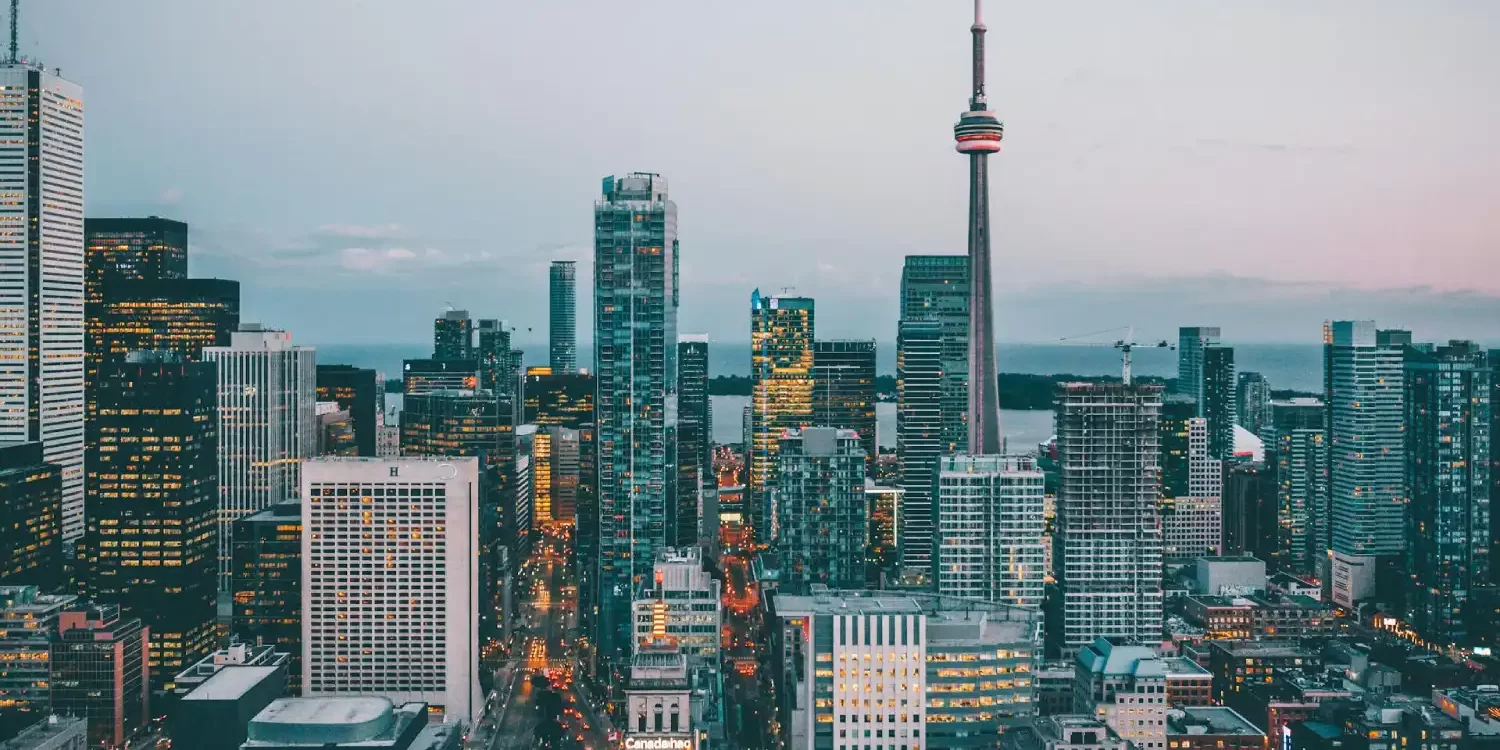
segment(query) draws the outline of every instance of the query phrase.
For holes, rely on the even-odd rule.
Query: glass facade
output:
[[[549,363],[554,372],[565,374],[577,372],[576,311],[576,261],[558,260],[551,263],[549,273],[550,306],[549,311]]]
[[[235,521],[231,578],[233,604],[230,632],[244,643],[276,646],[278,651],[291,655],[286,676],[288,695],[300,695],[302,678],[301,559],[302,520],[300,503],[291,502],[274,505]]]
[[[559,374],[549,368],[528,368],[524,389],[524,412],[523,423],[541,426],[559,426],[576,429],[594,420],[594,405],[596,381],[592,375],[575,373],[571,374]]]
[[[1199,415],[1207,420],[1209,433],[1209,458],[1227,460],[1233,457],[1236,412],[1238,408],[1236,393],[1237,384],[1235,372],[1234,349],[1230,347],[1215,346],[1206,348],[1203,352],[1203,368],[1202,407]]]
[[[111,604],[69,607],[58,614],[58,635],[54,638],[50,652],[52,667],[51,691],[52,711],[57,714],[87,717],[89,744],[95,747],[122,747],[128,737],[144,727],[151,718],[146,653],[155,646],[154,635],[139,619],[122,617],[118,606]]]
[[[450,310],[434,321],[434,359],[445,360],[460,360],[474,358],[473,323],[466,310]]]
[[[1327,444],[1324,430],[1326,405],[1318,398],[1271,402],[1269,421],[1262,433],[1266,462],[1277,488],[1276,517],[1276,542],[1274,554],[1266,561],[1271,568],[1299,575],[1317,577],[1319,564],[1326,558],[1328,546],[1327,494],[1328,490]]]
[[[771,488],[775,475],[781,435],[786,430],[813,425],[814,300],[802,297],[762,297],[757,288],[751,296],[751,335],[752,385],[748,455],[747,506],[750,526],[758,542],[769,543],[776,538],[778,517]]]
[[[814,425],[850,429],[858,433],[866,459],[866,476],[873,476],[878,454],[876,427],[876,342],[872,340],[825,340],[814,342]]]
[[[43,445],[39,442],[0,444],[0,584],[33,584],[50,591],[59,581],[62,563],[61,531],[62,471],[61,466],[43,461]]]
[[[941,385],[938,395],[941,418],[941,452],[947,454],[968,451],[968,430],[970,297],[969,257],[963,255],[914,256],[906,256],[900,287],[900,322],[935,322],[939,325]]]
[[[109,296],[107,288],[112,282],[123,280],[152,280],[185,279],[188,273],[188,224],[155,216],[142,218],[86,218],[84,224],[85,241],[86,303],[90,306],[97,305]]]
[[[376,456],[376,442],[378,406],[384,386],[373,369],[358,368],[348,365],[318,364],[316,368],[316,399],[321,402],[336,402],[341,409],[347,410],[353,427],[356,455],[370,457]]]
[[[837,588],[859,588],[865,583],[865,539],[868,523],[864,484],[865,461],[858,434],[852,430],[822,427],[789,429],[781,436],[777,462],[778,473],[772,489],[780,517],[778,524],[780,532],[775,548],[781,552],[783,568],[781,589],[805,594],[811,584],[822,584]]]
[[[899,485],[904,494],[900,519],[901,563],[904,567],[926,571],[930,565],[933,527],[933,488],[939,459],[943,452],[944,415],[941,399],[943,380],[942,354],[944,347],[941,324],[935,321],[901,322],[897,345],[897,454],[900,471]]]

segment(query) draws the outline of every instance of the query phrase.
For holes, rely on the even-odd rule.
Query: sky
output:
[[[548,261],[579,260],[580,339],[589,340],[592,207],[604,175],[647,170],[665,175],[678,208],[683,288],[678,329],[746,341],[751,289],[815,297],[819,337],[894,338],[902,257],[964,252],[968,165],[952,148],[952,125],[967,102],[970,6],[966,0],[528,1],[263,0],[249,4],[186,0],[22,0],[21,50],[86,87],[87,215],[166,215],[191,224],[191,274],[241,279],[246,318],[288,329],[303,343],[419,342],[447,304],[514,323],[523,342],[545,338]],[[1482,0],[1268,0],[1252,3],[989,0],[988,101],[1006,123],[1005,151],[991,159],[997,329],[1002,340],[1036,342],[1131,323],[1142,338],[1172,338],[1177,325],[1221,325],[1226,341],[1316,342],[1323,318],[1373,318],[1426,339],[1500,337],[1500,45],[1500,4]]]

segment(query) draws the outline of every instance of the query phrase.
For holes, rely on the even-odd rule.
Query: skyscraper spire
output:
[[[970,200],[968,242],[970,282],[970,313],[969,348],[968,451],[972,454],[997,454],[1001,452],[997,374],[994,346],[990,252],[987,161],[989,154],[999,152],[1004,126],[987,108],[984,86],[984,35],[986,30],[982,18],[981,0],[975,0],[975,19],[971,31],[973,38],[973,90],[968,110],[962,114],[954,129],[957,150],[970,158]]]

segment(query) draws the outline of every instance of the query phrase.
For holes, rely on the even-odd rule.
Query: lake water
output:
[[[1053,411],[1040,411],[1001,410],[1001,430],[1008,443],[1008,450],[1014,452],[1028,452],[1053,435]],[[711,396],[713,438],[716,443],[737,443],[743,440],[743,411],[750,401],[748,396]],[[896,405],[892,403],[877,403],[877,440],[882,448],[894,449],[896,442]]]

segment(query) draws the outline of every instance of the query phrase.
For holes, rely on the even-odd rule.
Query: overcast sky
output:
[[[21,48],[86,87],[89,215],[161,214],[191,223],[193,273],[241,279],[248,315],[314,343],[424,340],[445,302],[544,332],[546,265],[553,258],[579,259],[581,338],[588,339],[592,204],[603,175],[639,170],[665,174],[679,208],[683,301],[679,329],[747,339],[749,291],[788,288],[817,298],[819,335],[893,338],[902,256],[965,250],[966,161],[951,149],[951,127],[966,100],[969,6],[965,0],[545,0],[258,0],[23,0]],[[1145,337],[1170,335],[1178,324],[1220,324],[1231,341],[1315,341],[1323,317],[1368,317],[1414,328],[1419,337],[1500,337],[1500,4],[1486,0],[1350,0],[989,2],[989,102],[1006,122],[1005,151],[991,160],[998,327],[1004,340],[1032,341],[1133,322]]]

